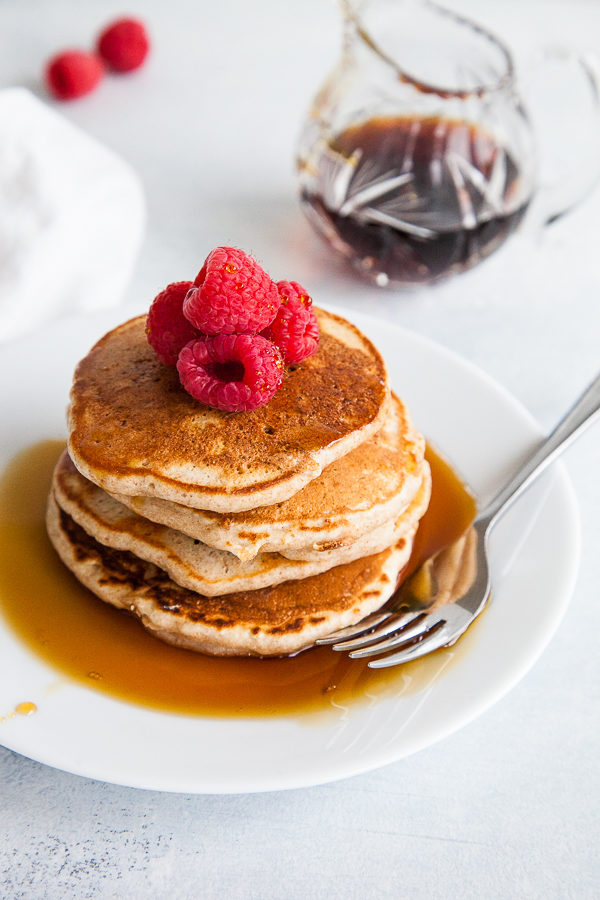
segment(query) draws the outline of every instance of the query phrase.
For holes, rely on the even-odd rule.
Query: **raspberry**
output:
[[[114,22],[104,29],[97,40],[97,51],[109,68],[119,72],[127,72],[136,69],[142,65],[149,51],[149,40],[145,27],[140,21],[130,18],[123,18]]]
[[[266,404],[281,386],[284,372],[283,358],[275,345],[261,336],[243,334],[239,335],[220,335],[203,337],[187,344],[179,355],[177,367],[182,385],[194,398],[211,407],[227,411],[246,411],[255,409]]]
[[[92,54],[77,50],[70,50],[61,53],[53,57],[46,66],[45,77],[48,89],[58,100],[69,100],[78,98],[94,90],[104,75],[104,67],[102,61]]]
[[[148,341],[163,363],[170,365],[175,365],[180,351],[189,342],[199,336],[197,331],[183,315],[183,301],[188,291],[194,285],[189,280],[170,284],[156,296],[150,307],[146,322],[146,332]]]
[[[258,263],[242,251],[231,247],[218,247],[209,254],[195,281],[196,289],[191,290],[184,304],[184,314],[199,330],[207,334],[257,333],[261,331],[273,321],[281,304],[276,285]]]
[[[311,355],[317,350],[319,342],[319,332],[318,325],[312,305],[312,299],[298,282],[279,281],[277,285],[281,300],[281,305],[278,313],[272,324],[263,331],[262,335],[276,344],[282,352],[286,364],[297,363]]]

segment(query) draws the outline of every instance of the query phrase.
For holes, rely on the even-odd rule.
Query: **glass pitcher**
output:
[[[538,165],[533,130],[516,88],[513,58],[503,43],[481,26],[427,0],[341,0],[345,24],[342,59],[316,97],[300,138],[296,163],[302,207],[318,232],[365,276],[379,286],[406,286],[432,283],[473,266],[491,254],[520,224],[538,188]],[[592,63],[583,57],[575,57],[587,81],[596,131],[599,124],[599,85]],[[568,201],[559,209],[547,210],[544,219],[553,220],[574,203]]]

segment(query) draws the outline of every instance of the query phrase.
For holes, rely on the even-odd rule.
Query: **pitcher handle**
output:
[[[584,154],[575,152],[576,159],[574,165],[554,178],[552,183],[541,187],[539,192],[538,209],[538,220],[542,226],[550,225],[575,208],[581,201],[585,199],[600,179],[600,62],[593,53],[581,53],[558,47],[550,47],[543,50],[535,65],[540,67],[550,62],[574,63],[578,66],[589,96],[589,152]]]

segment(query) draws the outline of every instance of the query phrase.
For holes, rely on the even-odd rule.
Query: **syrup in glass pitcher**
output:
[[[404,286],[428,284],[472,267],[492,253],[519,226],[537,190],[538,165],[533,130],[516,88],[513,59],[505,46],[484,28],[428,0],[342,0],[345,28],[342,59],[316,97],[301,134],[297,160],[301,204],[317,231],[364,275],[379,286]],[[576,57],[588,83],[598,122],[598,80],[586,58]],[[555,220],[564,210],[547,211],[546,220]]]

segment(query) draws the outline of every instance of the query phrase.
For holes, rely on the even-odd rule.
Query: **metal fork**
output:
[[[350,651],[351,658],[369,658],[396,651],[367,663],[370,667],[381,668],[404,663],[454,643],[483,610],[489,598],[491,586],[488,557],[488,541],[491,530],[510,507],[538,477],[600,413],[600,375],[598,375],[548,436],[487,505],[462,537],[427,560],[398,589],[389,601],[377,612],[367,617],[357,624],[317,641],[319,645],[331,645],[335,651]]]

